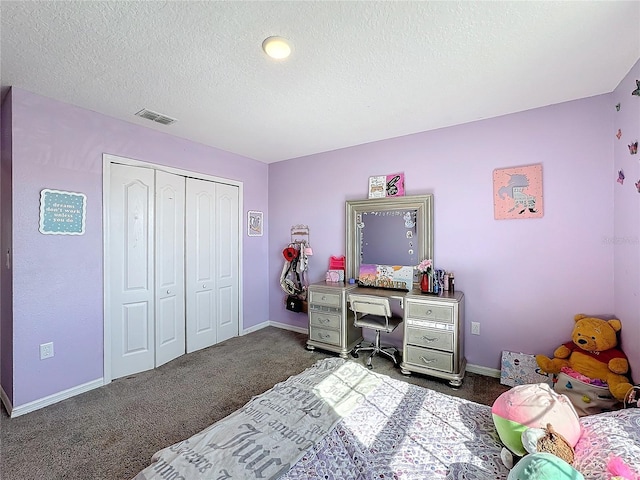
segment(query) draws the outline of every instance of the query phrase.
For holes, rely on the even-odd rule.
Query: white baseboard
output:
[[[104,385],[103,377],[92,381],[57,393],[13,408],[11,412],[9,412],[11,418],[17,417],[56,403],[61,401],[86,392]]]
[[[308,334],[308,328],[302,327],[298,327],[278,322],[272,321],[267,321],[247,329],[243,330],[242,335],[245,335],[262,329],[271,326],[282,329],[287,330],[293,331],[299,333]]]
[[[270,321],[269,320],[269,325],[278,328],[304,334],[308,334],[308,328],[304,327],[298,327],[278,322]]]
[[[496,369],[475,365],[467,364],[466,371],[473,373],[490,377],[499,378],[501,377],[501,371]]]
[[[13,408],[10,401],[8,396],[2,387],[0,385],[0,399],[2,402],[9,416],[11,417]]]
[[[243,330],[241,334],[242,335],[244,335],[260,330],[269,326],[269,322],[267,321]]]

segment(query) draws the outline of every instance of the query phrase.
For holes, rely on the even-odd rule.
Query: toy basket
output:
[[[608,386],[600,386],[587,383],[570,376],[561,371],[557,376],[557,381],[555,385],[555,391],[568,397],[574,406],[579,415],[583,416],[595,414],[613,410],[617,408],[618,400],[611,395]]]

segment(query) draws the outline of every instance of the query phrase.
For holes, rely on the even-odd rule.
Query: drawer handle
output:
[[[432,315],[433,311],[431,310],[427,310],[426,315]]]
[[[326,298],[324,294],[321,298],[321,300],[326,300]]]
[[[428,359],[423,356],[420,356],[421,360],[426,364],[430,364],[436,361],[435,359]]]
[[[323,333],[318,333],[319,340],[320,339],[329,339],[330,337],[330,335],[329,334],[325,335],[321,334]]]
[[[424,336],[423,335],[422,339],[427,341],[428,342],[433,342],[437,341],[437,338],[433,338],[432,336],[432,338]]]
[[[319,318],[318,321],[318,323],[324,323],[328,324],[330,321],[330,319],[328,318]]]

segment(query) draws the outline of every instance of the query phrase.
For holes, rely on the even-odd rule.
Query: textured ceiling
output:
[[[154,1],[9,2],[1,0],[1,92],[13,86],[268,163],[511,113],[612,91],[640,57],[640,1],[563,2],[398,2]],[[285,36],[292,43],[292,56],[280,63],[270,59],[260,50],[263,39],[273,35]],[[144,107],[178,119],[173,125],[165,126],[132,115]]]

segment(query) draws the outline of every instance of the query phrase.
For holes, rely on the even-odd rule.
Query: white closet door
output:
[[[187,337],[186,346],[189,353],[217,343],[217,336],[215,268],[216,237],[215,232],[215,197],[216,183],[190,178],[186,178],[186,185],[186,291],[187,312],[186,325]]]
[[[186,281],[187,317],[186,321],[187,341],[187,352],[192,352],[215,344],[221,341],[238,335],[239,327],[238,230],[238,188],[202,180],[187,178],[186,207]]]
[[[111,320],[111,338],[112,378],[117,378],[154,368],[154,284],[153,280],[154,258],[153,230],[154,214],[154,170],[144,168],[111,164],[109,219],[110,223],[109,243],[111,258],[110,270]]]
[[[238,286],[239,282],[238,259],[238,222],[239,196],[237,187],[224,184],[216,184],[216,229],[217,245],[216,256],[217,276],[216,280],[217,292],[217,341],[220,342],[239,335],[239,297]]]
[[[156,248],[155,297],[156,301],[155,336],[156,368],[185,353],[185,299],[184,250],[185,177],[157,170],[156,175],[156,208],[155,215],[156,223],[155,230]]]

